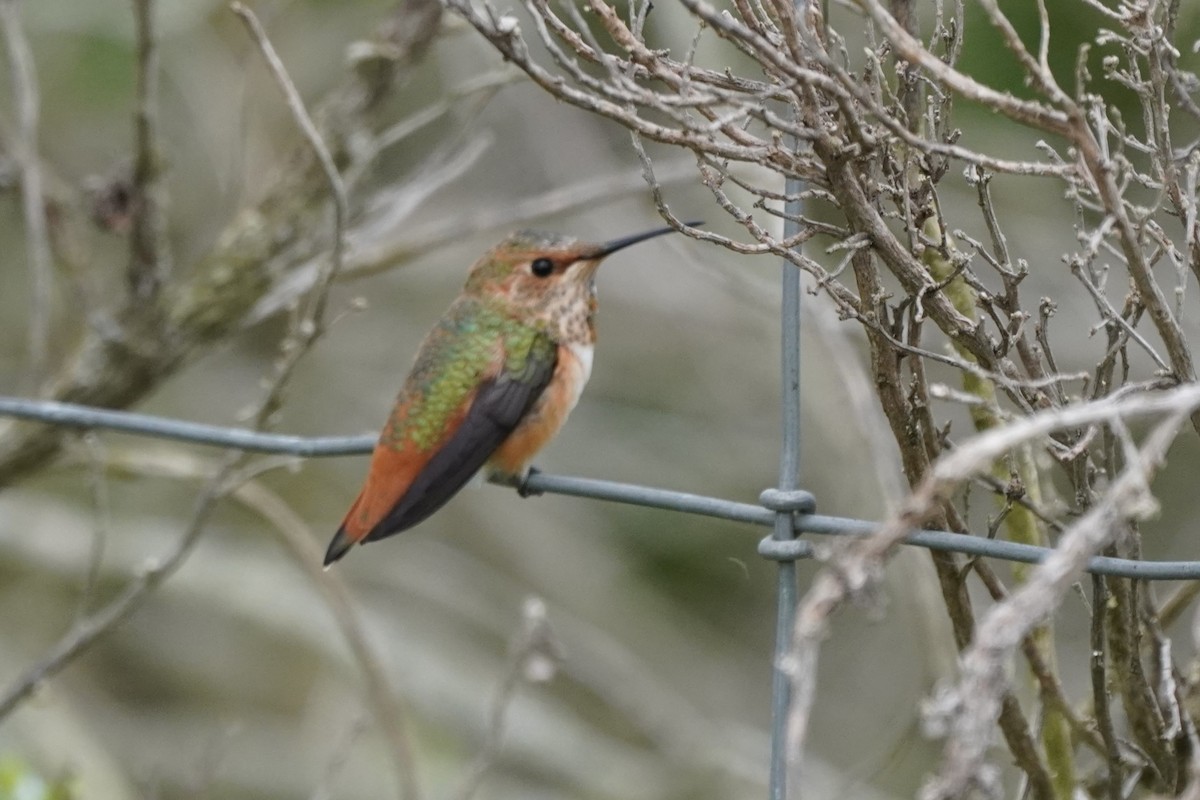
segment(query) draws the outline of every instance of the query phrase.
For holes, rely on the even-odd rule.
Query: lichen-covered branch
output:
[[[55,399],[106,407],[124,407],[134,404],[186,362],[239,329],[245,316],[291,267],[330,245],[319,233],[327,229],[320,220],[328,206],[328,180],[313,149],[306,144],[298,148],[260,202],[239,212],[195,265],[162,287],[156,314],[146,314],[146,304],[132,301],[113,315],[116,326],[90,330],[54,382],[49,395]],[[388,118],[378,112],[409,69],[421,57],[436,35],[441,13],[436,0],[403,0],[380,27],[371,41],[359,48],[357,60],[343,80],[318,106],[312,117],[335,163],[343,167],[355,163],[355,137],[370,137],[387,126]],[[53,428],[24,424],[0,425],[0,486],[11,483],[47,462],[60,450],[63,433]]]

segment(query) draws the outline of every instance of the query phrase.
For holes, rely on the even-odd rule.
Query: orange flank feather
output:
[[[359,542],[382,521],[403,496],[432,455],[432,451],[423,453],[415,448],[400,451],[382,444],[375,447],[363,489],[349,510],[342,524],[342,529],[353,542]]]
[[[436,453],[441,444],[424,450],[405,438],[391,444],[387,441],[389,432],[402,426],[408,409],[406,404],[396,408],[380,442],[375,446],[363,488],[347,513],[329,549],[327,564],[354,545],[364,540],[387,516],[401,500]],[[464,418],[470,405],[470,400],[449,421],[444,430],[443,441],[451,437]]]
[[[362,490],[348,511],[341,525],[341,530],[353,542],[358,543],[380,522],[403,495],[428,458],[419,458],[420,454],[406,453],[377,445],[372,456],[369,471]]]

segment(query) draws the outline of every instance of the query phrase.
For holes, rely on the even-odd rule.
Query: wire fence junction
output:
[[[764,489],[757,504],[656,487],[592,478],[537,472],[531,475],[525,485],[534,494],[556,494],[704,516],[763,527],[774,527],[781,513],[795,534],[861,537],[870,535],[880,528],[878,522],[816,513],[815,496],[804,490]],[[190,422],[147,414],[111,410],[66,403],[0,396],[0,416],[39,422],[81,430],[105,430],[206,446],[233,448],[261,454],[290,455],[302,458],[336,457],[369,454],[377,440],[375,435],[309,437],[261,432]],[[1029,564],[1040,563],[1052,552],[1050,548],[937,530],[913,530],[903,543],[934,550]],[[1093,574],[1143,580],[1200,580],[1200,561],[1140,560],[1098,556],[1090,558],[1088,571]],[[757,550],[762,557],[782,563],[814,556],[812,542],[794,538],[782,539],[773,534],[760,540]]]

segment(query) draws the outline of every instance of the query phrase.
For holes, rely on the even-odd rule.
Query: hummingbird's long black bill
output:
[[[623,237],[607,242],[601,245],[596,253],[590,257],[596,259],[605,257],[617,251],[643,241],[670,233],[677,232],[675,228],[669,226]],[[693,227],[703,224],[701,221],[685,222],[684,226]]]

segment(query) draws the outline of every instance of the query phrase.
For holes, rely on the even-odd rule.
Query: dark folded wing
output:
[[[533,407],[550,381],[556,364],[556,349],[551,347],[541,359],[531,352],[524,369],[516,373],[502,371],[497,377],[482,384],[458,429],[429,461],[394,507],[365,537],[364,542],[382,539],[418,524],[446,503],[485,463]]]

